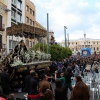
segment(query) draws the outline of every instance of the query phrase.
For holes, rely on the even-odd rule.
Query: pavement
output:
[[[14,95],[15,93],[15,98],[24,98],[24,94],[25,96],[26,92],[15,92]],[[99,94],[99,99],[98,99],[96,91],[94,94],[94,99],[93,98],[93,92],[90,92],[90,97],[91,95],[90,100],[91,100],[100,100],[100,96]],[[54,93],[55,86],[55,83],[52,83],[52,88]],[[68,96],[68,100],[69,100],[70,96],[70,91],[69,89]]]

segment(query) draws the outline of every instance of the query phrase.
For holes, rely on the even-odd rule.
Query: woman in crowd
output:
[[[46,81],[42,81],[41,83],[40,81],[39,88],[40,96],[37,98],[33,100],[53,100],[53,94],[51,90],[50,89],[50,84]]]
[[[78,82],[82,82],[82,80],[80,76],[75,76],[74,78],[76,85]]]
[[[78,82],[75,86],[72,91],[71,96],[69,100],[90,100],[90,95],[88,86],[84,83],[82,82]],[[76,93],[76,91],[77,91],[77,92]]]
[[[62,82],[60,80],[56,80],[56,84],[55,95],[55,100],[67,100],[67,94],[66,96],[67,92],[67,88],[68,90],[67,85],[63,86],[62,87]]]

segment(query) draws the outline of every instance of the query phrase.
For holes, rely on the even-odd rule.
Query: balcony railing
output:
[[[5,24],[1,24],[3,25],[0,27],[0,31],[5,31]]]

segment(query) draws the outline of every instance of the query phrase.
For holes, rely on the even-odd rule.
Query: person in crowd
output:
[[[30,81],[30,94],[34,95],[38,94],[37,87],[38,89],[38,83],[36,79],[37,79],[38,75],[36,72],[33,72],[32,75],[32,77]]]
[[[50,86],[48,82],[46,81],[42,81],[41,83],[40,81],[39,88],[40,89],[38,89],[40,93],[40,96],[37,98],[33,100],[54,100],[54,97],[52,91],[50,90]]]
[[[41,77],[41,83],[43,81],[47,81],[48,83],[48,76],[45,74],[44,73]],[[50,90],[52,91],[52,87],[50,83],[49,82],[50,86]]]
[[[55,84],[56,82],[55,95],[55,100],[67,100],[68,99],[66,93],[67,95],[67,88],[68,90],[67,85],[64,85],[63,87],[61,80],[56,80]]]
[[[81,82],[78,82],[73,89],[71,93],[71,96],[69,100],[90,100],[90,92],[88,87],[85,83]],[[76,91],[77,91],[77,92],[76,93]]]
[[[51,84],[52,74],[50,73],[50,69],[51,68],[47,67],[45,68],[45,72],[44,72],[47,76],[48,78],[48,80]]]
[[[69,66],[66,70],[65,75],[64,74],[66,82],[65,83],[70,90],[71,92],[72,90],[72,84],[71,77],[73,77],[74,76],[72,72],[72,70]],[[67,88],[67,92],[68,94],[68,90]],[[67,94],[66,94],[67,96],[69,95]]]
[[[91,64],[90,66],[89,61],[86,65],[86,69],[85,67],[86,71],[86,72],[90,72],[91,68]]]
[[[82,82],[82,80],[80,76],[75,76],[74,78],[76,85],[78,82]]]
[[[3,94],[8,95],[9,95],[10,82],[10,78],[8,72],[8,68],[6,67],[5,66],[4,71],[1,75],[1,84],[3,92]]]
[[[57,71],[55,71],[55,80],[61,80],[62,84],[63,87],[65,84],[65,80],[64,73],[62,71],[60,74],[60,78],[57,78]]]
[[[80,69],[76,62],[74,63],[75,67],[73,75],[74,73],[74,76],[79,76],[80,72]]]
[[[28,76],[27,74],[24,80],[25,86],[25,93],[26,91],[29,95],[30,91],[30,81],[32,77],[32,73],[36,71],[33,70],[30,70],[30,74]]]
[[[93,63],[91,71],[93,75],[93,81],[95,81],[96,75],[96,71],[98,70],[98,66],[96,61],[94,61],[94,65]]]
[[[30,81],[32,77],[32,73],[34,73],[34,70],[30,70],[30,75],[26,75],[25,80],[24,78],[25,88],[25,92],[29,93],[28,94],[29,96],[30,92]]]
[[[36,73],[40,76],[40,71],[39,73],[38,65],[36,64],[34,69]]]

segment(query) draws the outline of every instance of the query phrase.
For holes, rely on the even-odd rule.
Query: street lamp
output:
[[[64,29],[65,41],[65,47],[67,47],[67,43],[66,36],[66,31],[67,27],[65,26],[64,25]]]

